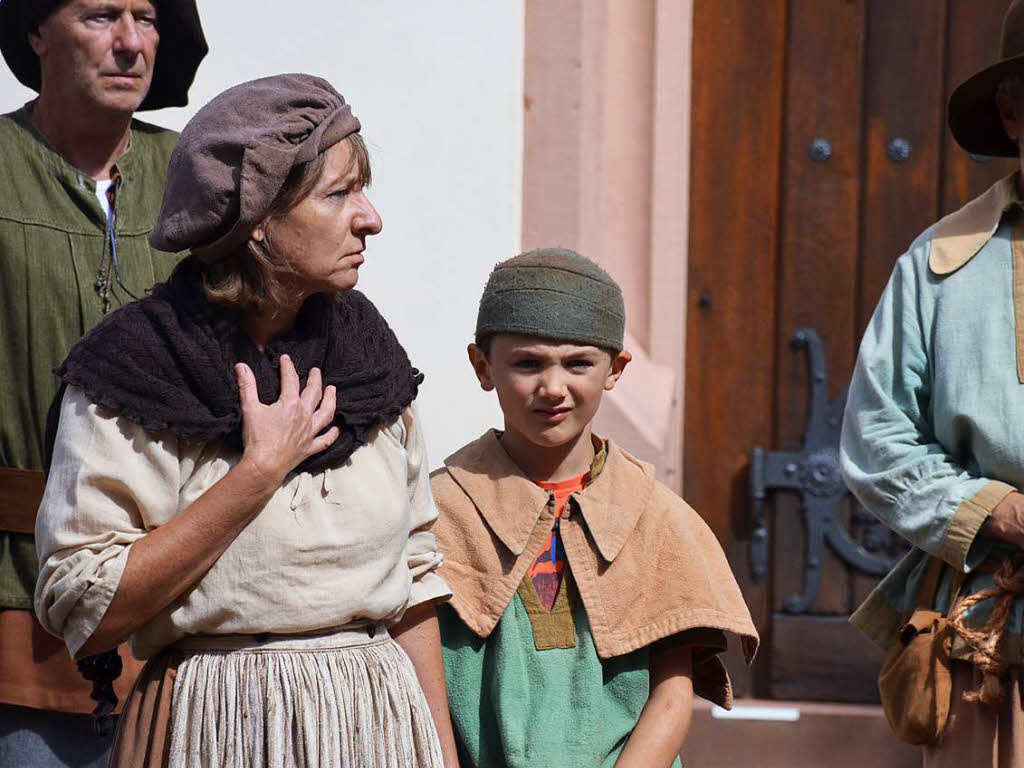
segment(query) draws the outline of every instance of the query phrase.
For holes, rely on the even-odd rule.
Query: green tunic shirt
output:
[[[178,256],[153,250],[146,241],[161,203],[164,176],[177,133],[133,120],[130,148],[117,162],[114,238],[117,260],[116,270],[105,214],[95,193],[96,183],[48,146],[22,109],[0,117],[0,285],[0,466],[27,469],[42,468],[45,416],[59,383],[51,370],[62,361],[71,345],[106,312],[142,294],[169,274]],[[30,609],[38,565],[32,535],[0,532],[0,608]]]
[[[517,592],[489,637],[484,640],[470,630],[447,603],[438,608],[451,713],[462,766],[524,768],[528,767],[589,768],[613,766],[638,721],[650,691],[650,647],[602,661],[596,650],[583,604],[568,577],[561,588],[567,595],[576,637],[568,643],[551,643],[539,651],[529,610]]]

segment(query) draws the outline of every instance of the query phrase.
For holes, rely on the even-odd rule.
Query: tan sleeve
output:
[[[962,572],[966,571],[968,553],[981,527],[998,504],[1008,495],[1016,491],[1014,487],[999,481],[992,480],[987,483],[970,498],[961,502],[954,512],[941,543],[941,558],[956,567]]]
[[[408,457],[408,489],[411,512],[410,533],[408,545],[408,565],[413,581],[407,608],[427,602],[442,602],[448,600],[452,594],[448,585],[437,572],[443,561],[443,557],[432,529],[438,517],[438,511],[431,493],[428,461],[425,441],[416,406],[414,402],[404,410],[402,417],[406,432],[405,445]]]
[[[35,531],[40,567],[35,596],[35,611],[42,625],[50,633],[63,638],[72,657],[76,657],[102,619],[116,591],[132,544],[146,534],[151,515],[164,519],[176,511],[180,472],[176,441],[170,436],[154,437],[140,427],[93,404],[81,391],[69,386],[63,400],[50,473],[38,515]]]

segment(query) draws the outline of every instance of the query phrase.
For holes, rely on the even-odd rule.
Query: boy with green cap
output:
[[[689,724],[693,692],[728,709],[732,690],[719,654],[725,647],[725,632],[739,636],[748,663],[757,648],[757,633],[718,542],[699,516],[654,477],[654,468],[592,433],[591,422],[604,392],[613,388],[632,357],[623,349],[624,309],[620,287],[599,267],[571,250],[547,249],[525,253],[496,266],[484,290],[469,359],[483,389],[496,392],[504,417],[504,430],[492,430],[449,457],[432,476],[432,488],[442,514],[433,528],[446,559],[441,569],[455,596],[439,610],[451,712],[463,766],[674,766]]]

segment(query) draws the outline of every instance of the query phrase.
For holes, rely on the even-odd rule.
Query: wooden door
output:
[[[738,694],[772,698],[872,702],[880,654],[845,620],[878,580],[858,572],[827,548],[820,564],[820,589],[808,611],[786,613],[785,598],[800,591],[805,567],[804,530],[798,497],[777,492],[768,509],[769,556],[766,577],[756,582],[749,572],[750,505],[747,473],[749,452],[756,444],[770,450],[799,450],[808,410],[808,363],[790,342],[799,328],[815,328],[823,341],[831,397],[846,387],[860,338],[895,261],[922,230],[1014,169],[1014,162],[969,157],[953,142],[945,122],[945,104],[951,90],[972,72],[995,59],[1004,0],[695,0],[690,249],[687,328],[684,495],[709,521],[725,547],[762,636],[762,652],[749,674],[734,655],[730,660]],[[845,526],[857,526],[849,503],[840,513]]]

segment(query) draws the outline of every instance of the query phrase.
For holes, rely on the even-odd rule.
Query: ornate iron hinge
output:
[[[840,559],[853,569],[874,576],[885,575],[907,547],[898,536],[885,528],[858,504],[851,515],[851,529],[860,541],[844,528],[841,518],[842,503],[849,492],[841,478],[838,452],[842,420],[847,394],[845,389],[829,402],[824,348],[818,334],[812,329],[804,328],[797,331],[792,340],[793,348],[806,350],[809,380],[809,414],[800,452],[766,452],[760,447],[753,448],[750,455],[749,480],[751,513],[750,565],[754,581],[762,580],[768,566],[768,533],[763,512],[768,491],[773,489],[797,492],[801,497],[801,511],[805,532],[803,593],[791,595],[783,602],[787,613],[806,613],[816,600],[819,590],[825,541]]]

